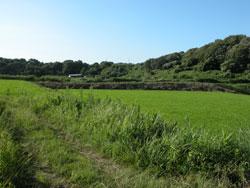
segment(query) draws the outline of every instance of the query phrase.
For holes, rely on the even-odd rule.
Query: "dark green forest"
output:
[[[14,59],[0,58],[0,75],[31,75],[39,77],[44,75],[65,76],[69,74],[82,74],[83,77],[96,78],[103,80],[113,78],[124,78],[141,81],[149,78],[157,80],[158,79],[173,79],[184,72],[188,72],[196,75],[209,73],[211,79],[218,74],[222,77],[231,77],[235,74],[243,74],[249,76],[250,68],[250,37],[243,35],[233,35],[221,40],[216,40],[199,48],[193,48],[185,52],[179,52],[173,53],[156,58],[149,59],[142,63],[133,64],[129,63],[116,63],[105,61],[98,63],[90,64],[80,61],[66,60],[62,62],[51,62],[45,63],[35,59]]]
[[[225,72],[237,73],[241,73],[250,70],[250,37],[243,35],[237,35],[233,36],[229,36],[223,40],[217,40],[204,46],[200,48],[195,48],[191,49],[186,52],[179,52],[166,55],[159,58],[147,60],[144,64],[146,70],[148,71],[156,69],[173,69],[177,72],[188,70],[203,71],[217,70]]]

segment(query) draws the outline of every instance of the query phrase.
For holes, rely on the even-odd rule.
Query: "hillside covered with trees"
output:
[[[63,62],[54,62],[44,63],[34,59],[27,60],[23,59],[12,59],[0,58],[0,75],[31,75],[39,77],[45,75],[62,76],[66,76],[69,74],[78,74],[80,73],[86,78],[96,79],[100,81],[103,81],[112,79],[145,81],[146,80],[168,80],[205,77],[209,79],[226,78],[232,78],[236,75],[243,75],[244,79],[249,79],[250,65],[250,37],[243,35],[236,35],[227,37],[223,40],[216,40],[213,42],[198,48],[193,48],[185,52],[178,52],[147,60],[143,63],[136,64],[126,63],[116,63],[105,61],[98,63],[90,64],[80,61],[67,60]]]
[[[180,72],[186,70],[204,71],[217,70],[225,72],[237,73],[241,73],[250,70],[250,37],[243,35],[237,35],[235,36],[230,36],[222,40],[217,40],[204,46],[200,48],[195,48],[191,49],[186,52],[181,52],[169,54],[155,59],[150,59],[145,62],[145,69],[149,71],[157,69],[175,69],[176,72]]]

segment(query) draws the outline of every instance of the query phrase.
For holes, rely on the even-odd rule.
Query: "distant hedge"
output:
[[[131,82],[123,83],[125,82],[115,83],[104,83],[106,82],[100,83],[76,83],[54,82],[37,82],[41,85],[49,88],[56,89],[67,89],[65,88],[74,89],[134,89],[155,90],[174,90],[195,91],[215,91],[230,92],[235,93],[237,92],[234,88],[229,86],[225,86],[221,84],[207,83],[198,82],[190,83],[167,82],[163,83],[159,82],[151,83],[135,82]]]

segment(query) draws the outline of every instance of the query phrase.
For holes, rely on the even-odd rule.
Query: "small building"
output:
[[[76,77],[82,77],[82,74],[69,74],[68,76],[69,78]]]

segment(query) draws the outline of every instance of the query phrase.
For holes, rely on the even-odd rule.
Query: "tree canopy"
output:
[[[34,59],[24,60],[26,59],[14,59],[0,58],[0,74],[17,75],[33,75],[37,76],[46,75],[57,75],[80,74],[84,76],[92,76],[90,77],[101,76],[106,78],[115,77],[120,77],[126,75],[131,74],[131,71],[140,69],[141,72],[150,72],[157,70],[173,70],[178,73],[179,72],[189,70],[204,72],[209,71],[215,71],[213,70],[229,73],[242,73],[250,70],[250,37],[243,35],[235,35],[227,37],[223,40],[216,40],[213,42],[198,48],[193,48],[185,52],[178,52],[165,55],[158,58],[154,58],[147,60],[142,64],[116,63],[108,61],[104,61],[100,63],[89,64],[85,63],[80,60],[76,61],[68,60],[61,62],[54,62],[44,63]]]

